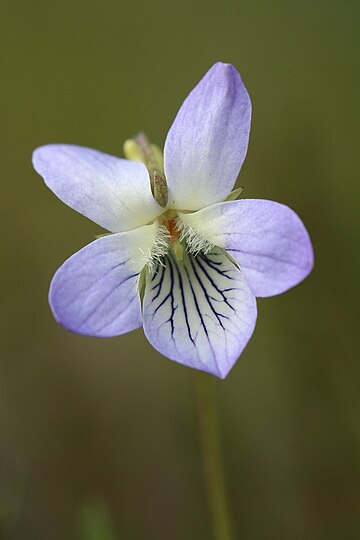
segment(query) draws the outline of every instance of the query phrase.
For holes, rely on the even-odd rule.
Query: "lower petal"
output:
[[[148,253],[154,239],[156,229],[155,225],[149,225],[132,231],[110,235],[99,238],[70,257],[58,270],[54,276],[50,287],[49,300],[55,319],[67,329],[80,334],[102,337],[116,336],[142,326],[142,319],[138,289],[138,282],[140,273],[145,263],[144,254]]]
[[[166,258],[164,267],[159,266],[156,274],[152,276],[148,273],[143,304],[144,330],[147,337],[155,349],[172,360],[212,374],[221,378],[225,378],[250,339],[255,326],[257,314],[256,301],[242,274],[221,249],[216,248],[206,255],[199,254],[196,258],[185,252],[183,261],[177,261],[171,251]]]

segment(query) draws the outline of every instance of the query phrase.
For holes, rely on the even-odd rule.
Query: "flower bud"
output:
[[[142,162],[142,156],[138,146],[135,140],[133,139],[130,139],[126,140],[123,146],[123,150],[125,158],[132,161],[138,161]]]

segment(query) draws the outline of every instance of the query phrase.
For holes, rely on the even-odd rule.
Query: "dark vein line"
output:
[[[194,340],[191,334],[191,330],[188,318],[188,314],[186,304],[184,291],[182,278],[177,264],[175,264],[176,269],[178,277],[179,285],[183,307],[188,334],[191,341],[194,345],[196,347]],[[169,252],[169,256],[173,259],[172,255]]]
[[[213,305],[210,300],[209,296],[206,289],[201,281],[193,263],[193,259],[189,257],[190,263],[193,270],[195,276],[204,294],[205,298],[207,302],[222,328],[224,329],[223,323],[222,322],[219,316],[219,314],[215,309]]]
[[[204,262],[206,264],[215,271],[222,276],[228,279],[233,279],[232,277],[227,275],[226,272],[228,272],[232,270],[233,269],[220,270],[220,269],[215,267],[210,263],[214,262],[204,256],[200,257]]]
[[[220,374],[219,365],[218,367],[217,358],[213,348],[205,322],[199,307],[196,295],[193,288],[192,284],[187,267],[184,264],[184,268],[188,279],[189,284],[193,297],[195,305],[198,315],[200,319],[201,325],[203,328],[210,347],[218,373]]]
[[[158,288],[158,291],[156,295],[152,298],[152,302],[157,299],[160,294],[165,273],[165,267],[162,267],[162,273],[158,283],[157,284],[153,286],[151,290],[156,290],[154,289]]]
[[[200,261],[196,259],[196,263],[201,269],[212,285],[215,290],[221,295],[224,300],[224,301],[234,312],[236,311],[234,307],[230,304],[226,296],[222,290],[218,288],[218,287],[214,281],[200,263]],[[228,278],[232,280],[234,279],[232,278]]]
[[[174,284],[174,273],[172,265],[169,258],[167,257],[169,264],[165,267],[169,267],[170,271],[170,279],[171,283],[169,292],[162,301],[156,308],[153,313],[153,318],[158,311],[165,303],[170,297],[171,299],[171,314],[169,318],[166,322],[170,322],[171,326],[171,333],[173,340],[174,328],[174,314],[178,306],[174,307],[174,296],[173,292]]]

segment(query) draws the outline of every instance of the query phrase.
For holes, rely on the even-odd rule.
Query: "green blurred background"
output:
[[[103,231],[64,205],[47,189],[31,167],[31,151],[39,145],[52,142],[76,143],[121,155],[123,140],[144,129],[153,141],[161,144],[182,100],[215,60],[233,63],[241,73],[253,102],[253,118],[249,152],[239,182],[245,186],[244,197],[277,199],[295,209],[307,225],[315,246],[316,268],[308,280],[285,295],[259,301],[259,317],[254,337],[226,381],[213,380],[218,400],[229,491],[239,539],[360,539],[359,271],[359,42],[360,3],[353,1],[151,1],[124,2],[112,0],[4,1],[0,5],[0,48],[1,70],[0,101],[1,236],[0,485],[0,538],[26,540],[156,540],[211,539],[204,491],[196,419],[193,371],[170,362],[151,349],[140,330],[115,339],[95,339],[69,334],[54,322],[47,304],[47,290],[53,273],[66,258]]]

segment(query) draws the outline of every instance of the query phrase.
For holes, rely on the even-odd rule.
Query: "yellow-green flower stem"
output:
[[[211,376],[201,372],[196,372],[197,399],[200,435],[200,439],[202,454],[203,468],[209,508],[211,513],[212,521],[213,540],[234,540],[234,533],[228,505],[221,451],[220,434],[214,392],[212,386],[213,382]]]

